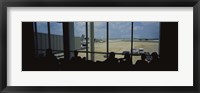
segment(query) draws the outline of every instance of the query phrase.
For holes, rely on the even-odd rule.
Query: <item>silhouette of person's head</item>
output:
[[[52,49],[46,49],[46,56],[52,55]]]
[[[83,57],[82,60],[86,60],[86,57]]]
[[[124,56],[125,59],[130,59],[130,54],[128,53],[127,52]]]
[[[77,57],[78,55],[78,51],[76,50],[74,50],[74,56]]]
[[[110,52],[110,56],[108,57],[112,58],[115,58],[115,53],[114,52]]]
[[[52,53],[52,49],[48,49],[46,50],[46,55],[44,59],[45,61],[44,62],[47,62],[50,63],[49,65],[53,65],[54,64],[54,65],[57,64],[57,59],[56,56],[54,56],[54,54]],[[51,64],[52,63],[52,64]]]
[[[118,63],[118,59],[116,58],[115,57],[115,53],[114,52],[110,52],[109,55],[109,57],[104,61],[112,64],[117,64]]]
[[[151,55],[153,59],[158,59],[158,54],[155,52],[154,51]]]
[[[145,54],[141,54],[141,60],[137,60],[136,63],[136,65],[140,67],[140,66],[143,67],[141,66],[146,66],[148,64],[146,60],[144,59],[146,59],[146,55]]]
[[[146,59],[146,55],[145,54],[141,54],[141,59],[144,60]]]

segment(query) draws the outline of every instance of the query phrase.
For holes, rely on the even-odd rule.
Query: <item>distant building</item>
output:
[[[37,33],[38,42],[37,40],[37,43],[39,43],[34,45],[37,45],[38,52],[39,54],[44,53],[45,53],[45,50],[49,48],[48,43],[48,34],[46,33]],[[63,51],[64,50],[63,45],[64,47],[63,40],[63,36],[61,35],[57,35],[51,34],[50,38],[51,36],[51,48],[53,51],[56,50],[62,50]]]

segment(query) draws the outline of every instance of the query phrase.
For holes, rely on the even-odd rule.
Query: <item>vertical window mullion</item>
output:
[[[131,22],[131,60],[134,60],[132,59],[133,53],[132,54],[133,45],[133,22]]]
[[[48,40],[49,44],[48,42],[49,45],[49,49],[51,49],[51,43],[50,30],[50,22],[47,22],[48,28]]]
[[[86,22],[86,57],[88,60],[88,22]]]
[[[107,37],[107,41],[106,39],[107,43],[107,56],[108,58],[109,50],[109,22],[107,22],[106,27],[106,31],[107,35],[106,33]]]

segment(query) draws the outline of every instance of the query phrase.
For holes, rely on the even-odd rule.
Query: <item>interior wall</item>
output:
[[[171,70],[175,70],[174,69],[178,70],[178,22],[161,22],[160,25],[160,56],[162,64],[164,64],[165,67]]]

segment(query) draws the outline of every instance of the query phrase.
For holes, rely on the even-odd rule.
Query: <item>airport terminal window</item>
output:
[[[82,51],[78,54],[83,58],[84,57],[89,60],[95,61],[103,61],[108,57],[107,53],[114,52],[116,53],[116,58],[123,58],[125,53],[132,53],[132,60],[134,65],[137,60],[141,59],[140,54],[142,53],[146,53],[144,54],[149,55],[153,52],[155,52],[159,53],[159,47],[160,27],[160,23],[158,22],[74,22],[74,37],[81,38],[83,39],[77,40],[75,42],[76,45],[75,50]],[[79,44],[76,44],[78,41],[79,41]],[[146,59],[150,59],[150,56],[149,58]]]
[[[80,51],[78,56],[84,57],[87,59],[95,61],[103,61],[108,57],[107,53],[111,52],[115,52],[116,54],[116,58],[123,58],[124,54],[128,52],[133,54],[132,55],[132,60],[134,65],[136,61],[140,59],[140,54],[143,53],[149,55],[153,52],[155,52],[159,53],[160,30],[160,23],[158,22],[72,22],[73,26],[70,31],[69,33],[71,37],[70,40],[70,52],[72,57],[73,55],[73,51],[76,50]],[[63,48],[64,47],[63,40],[63,30],[62,23],[56,22],[36,22],[34,23],[35,41],[36,49],[38,54],[45,54],[45,50],[49,48],[51,48],[56,55],[64,57]],[[150,58],[146,58],[149,59],[150,61]]]
[[[159,46],[160,30],[160,23],[158,22],[134,22],[133,27],[133,54],[137,54],[135,55],[142,53],[146,53],[144,54],[149,55],[154,52],[160,53],[159,52]],[[133,64],[135,64],[134,62],[135,62],[140,59],[141,59],[140,56],[133,56],[133,57],[132,61],[133,59]],[[150,58],[151,57],[147,56],[147,60],[150,60]]]
[[[123,54],[122,56],[121,53],[126,54],[124,53],[128,53],[126,52],[130,53],[131,47],[131,22],[109,22],[109,52],[115,52],[116,54],[116,58],[123,58]],[[117,53],[120,53],[118,56]]]

